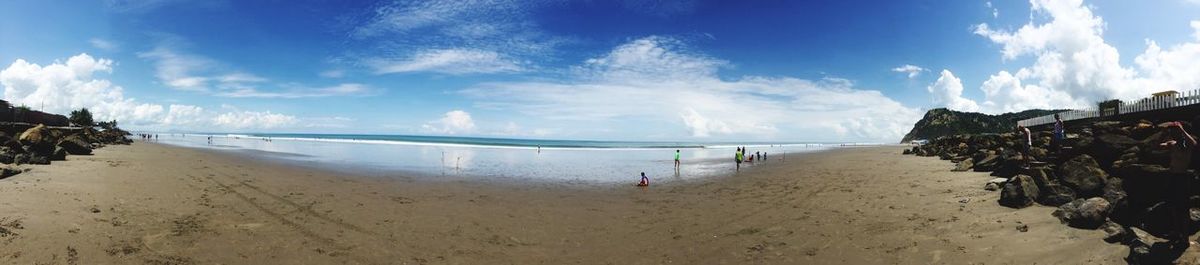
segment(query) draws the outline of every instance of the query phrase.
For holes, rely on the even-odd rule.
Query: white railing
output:
[[[1171,96],[1160,96],[1144,98],[1127,102],[1122,101],[1118,108],[1118,115],[1171,108],[1191,105],[1196,104],[1200,104],[1200,90],[1192,90],[1178,93],[1177,95]],[[1063,121],[1066,121],[1099,117],[1100,112],[1097,110],[1073,110],[1058,113]],[[1053,123],[1054,121],[1053,114],[1018,121],[1019,125],[1027,127]]]

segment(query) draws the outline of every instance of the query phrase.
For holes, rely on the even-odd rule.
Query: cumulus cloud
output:
[[[945,106],[950,109],[959,111],[974,112],[978,111],[979,107],[976,102],[962,97],[963,87],[961,80],[955,76],[950,70],[944,70],[940,74],[940,76],[934,83],[927,87],[927,91],[933,95],[933,103]]]
[[[1137,68],[1121,66],[1119,51],[1103,39],[1105,21],[1093,13],[1091,7],[1083,4],[1082,0],[1031,0],[1031,8],[1035,16],[1042,16],[1047,19],[1033,19],[1015,31],[998,30],[987,24],[979,24],[974,27],[974,33],[1000,45],[1003,60],[1012,60],[1026,56],[1033,57],[1032,64],[1013,71],[1001,71],[993,75],[980,86],[985,95],[980,108],[989,113],[1025,110],[1031,108],[1053,109],[1094,107],[1095,102],[1111,99],[1130,100],[1148,96],[1152,93],[1165,90],[1183,91],[1200,87],[1200,69],[1192,63],[1200,59],[1200,38],[1164,49],[1152,40],[1147,40],[1147,50],[1134,58]],[[1192,29],[1200,35],[1200,22],[1191,22]]]
[[[422,128],[428,132],[443,134],[465,134],[474,132],[476,127],[474,121],[469,113],[461,110],[455,110],[445,113],[443,117],[437,120],[432,121],[423,125]]]
[[[96,74],[112,73],[114,64],[112,60],[95,58],[87,54],[80,54],[63,61],[43,66],[18,59],[0,72],[0,84],[4,89],[4,99],[15,105],[22,105],[52,113],[66,113],[81,108],[89,108],[97,120],[118,120],[121,124],[135,128],[214,129],[269,129],[294,124],[297,118],[277,113],[233,110],[221,113],[206,110],[198,106],[174,104],[165,107],[160,104],[144,103],[132,98],[125,97],[123,88],[105,79],[96,77]]]
[[[870,140],[897,141],[921,115],[918,110],[906,107],[876,91],[854,88],[853,81],[835,78],[812,80],[784,77],[743,76],[730,79],[719,78],[718,72],[727,62],[690,51],[676,39],[652,36],[630,41],[599,57],[586,60],[572,69],[572,76],[562,80],[526,82],[497,82],[481,84],[459,92],[477,100],[477,105],[482,108],[512,110],[551,121],[593,124],[613,120],[632,120],[677,126],[679,134],[695,137],[712,137],[751,136],[757,138],[837,140]],[[780,131],[788,131],[789,135],[779,135]]]
[[[519,63],[496,52],[472,49],[437,49],[421,51],[408,58],[400,60],[376,60],[371,63],[377,74],[382,74],[416,72],[430,72],[459,75],[463,74],[516,72],[523,70]]]
[[[906,73],[908,78],[910,79],[914,78],[918,76],[923,72],[928,71],[927,69],[914,65],[908,64],[907,64],[891,69],[894,72]]]

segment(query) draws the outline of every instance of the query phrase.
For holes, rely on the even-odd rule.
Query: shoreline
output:
[[[653,181],[657,179],[666,181],[654,181],[661,183],[726,177],[738,174],[732,161],[732,148],[718,150],[730,152],[730,158],[699,157],[694,159],[684,157],[681,173],[673,173],[673,161],[663,158],[654,158],[631,165],[609,164],[627,170],[626,174],[603,174],[591,171],[591,175],[576,176],[572,178],[553,178],[529,176],[517,172],[497,173],[493,171],[471,172],[471,168],[456,169],[444,163],[440,170],[404,168],[394,168],[368,163],[360,163],[356,166],[354,161],[330,161],[335,159],[302,153],[273,151],[233,145],[222,145],[194,146],[168,141],[143,141],[138,143],[158,144],[209,152],[240,156],[245,158],[344,174],[382,176],[393,175],[434,180],[501,182],[556,183],[569,183],[577,185],[593,185],[606,186],[638,181],[638,172],[647,172]],[[898,146],[904,145],[847,146],[829,146],[787,151],[772,154],[767,162],[743,163],[744,168],[753,168],[785,161],[789,155],[794,157],[840,149]],[[555,156],[559,152],[593,153],[598,152],[603,155],[609,155],[617,152],[650,151],[661,153],[670,150],[661,148],[653,149],[620,149],[604,148],[600,149],[582,148],[547,148],[545,153],[537,153],[529,156],[533,161],[541,158],[538,156]],[[478,151],[486,151],[494,148],[486,147],[479,147]],[[570,165],[553,165],[557,167],[570,167]],[[523,150],[532,151],[537,149],[528,148]],[[373,146],[377,148],[386,148],[386,146]],[[452,149],[442,153],[457,151]],[[444,146],[437,148],[456,148]],[[665,175],[662,171],[670,172]]]
[[[227,154],[139,142],[131,146],[115,146],[98,150],[94,156],[71,156],[68,161],[34,168],[31,172],[0,180],[0,208],[12,209],[0,214],[0,226],[15,234],[0,238],[0,263],[147,263],[188,264],[233,263],[471,264],[592,263],[652,264],[671,263],[696,264],[894,263],[899,264],[957,263],[1082,263],[1120,263],[1124,250],[1102,243],[1103,232],[1066,228],[1048,213],[1054,208],[1036,207],[1016,211],[996,205],[997,193],[982,191],[986,175],[947,171],[954,166],[937,159],[898,155],[902,147],[849,148],[800,156],[746,170],[735,176],[664,183],[642,189],[631,185],[580,186],[527,183],[509,185],[471,181],[424,181],[412,177],[380,178],[350,175],[252,160]],[[1028,226],[1029,232],[1016,231],[1017,220]]]

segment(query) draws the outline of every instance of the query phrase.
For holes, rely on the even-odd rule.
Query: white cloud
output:
[[[380,60],[371,63],[378,74],[417,72],[431,72],[456,75],[465,74],[515,72],[523,70],[517,61],[506,58],[497,52],[471,49],[440,49],[436,50],[427,50],[419,52],[406,59],[396,61]]]
[[[557,81],[511,82],[485,83],[459,92],[477,100],[477,107],[489,109],[514,110],[527,115],[554,122],[574,122],[591,125],[612,120],[642,121],[655,127],[674,126],[682,136],[727,138],[731,137],[768,139],[865,140],[897,141],[920,116],[919,110],[908,108],[876,91],[856,89],[850,80],[830,78],[815,81],[786,77],[745,76],[727,80],[718,77],[717,72],[727,62],[688,52],[677,40],[659,37],[646,37],[618,46],[606,55],[584,61],[580,66],[574,67],[573,76]]]
[[[370,51],[363,54],[349,54],[351,58],[374,68],[377,73],[433,72],[447,74],[507,73],[520,71],[525,68],[525,58],[542,58],[551,54],[554,47],[564,42],[563,38],[547,36],[530,15],[530,10],[547,2],[540,1],[490,0],[465,1],[444,0],[427,1],[397,1],[377,7],[348,34],[356,39],[366,43]]]
[[[475,128],[475,124],[469,113],[461,110],[455,110],[447,112],[441,119],[439,119],[425,124],[421,127],[428,132],[443,134],[465,134],[474,132]]]
[[[998,9],[994,7],[991,1],[987,1],[986,4],[987,8],[991,9],[991,13],[993,17],[994,18],[998,18]]]
[[[290,86],[291,88],[284,91],[261,91],[252,87],[230,87],[214,94],[221,97],[244,98],[300,98],[323,97],[338,96],[367,95],[375,92],[367,85],[356,83],[344,83],[337,85],[328,87],[316,88],[308,88],[300,86]]]
[[[923,72],[928,71],[927,69],[914,65],[907,64],[891,69],[891,71],[895,72],[906,73],[908,78],[910,79],[914,78],[918,76]]]
[[[961,80],[955,76],[948,70],[944,70],[940,73],[940,77],[931,85],[927,87],[927,91],[933,95],[933,102],[938,105],[945,106],[950,109],[954,110],[970,112],[975,112],[979,111],[979,107],[976,102],[962,97],[963,87]]]
[[[116,43],[106,40],[98,38],[93,38],[88,41],[94,47],[106,51],[113,51],[119,47]]]
[[[164,84],[174,89],[189,91],[209,91],[208,84],[211,78],[198,75],[197,72],[204,72],[214,66],[215,62],[207,58],[178,52],[163,45],[161,45],[148,52],[137,53],[140,58],[155,60],[155,76]]]
[[[732,133],[732,129],[728,125],[721,121],[717,120],[711,120],[701,115],[693,109],[689,108],[681,115],[685,125],[691,132],[692,137],[709,137],[711,132],[726,134]]]
[[[253,111],[238,111],[236,112],[227,112],[219,115],[213,119],[213,123],[218,126],[237,130],[246,129],[271,129],[285,127],[295,125],[299,120],[292,116],[270,112],[270,111],[259,112]]]
[[[976,25],[974,33],[1001,45],[1004,61],[1024,56],[1034,56],[1033,64],[1019,69],[1014,72],[1001,71],[987,79],[980,88],[985,94],[981,110],[990,113],[1016,111],[1032,108],[1054,109],[1067,108],[1091,108],[1097,102],[1113,98],[1127,100],[1145,97],[1151,93],[1166,90],[1190,90],[1200,86],[1200,69],[1190,62],[1200,61],[1200,36],[1195,36],[1195,40],[1163,49],[1155,41],[1147,40],[1147,51],[1135,57],[1136,68],[1120,66],[1120,55],[1117,49],[1105,42],[1103,37],[1105,22],[1080,0],[1031,0],[1031,7],[1034,14],[1047,16],[1043,23],[1030,22],[1015,31],[994,30],[987,24]],[[1200,34],[1200,22],[1191,22],[1193,29]]]
[[[209,112],[198,106],[175,104],[165,107],[159,104],[145,103],[125,97],[123,88],[113,84],[108,80],[95,77],[96,73],[112,73],[114,62],[108,59],[97,59],[85,53],[68,58],[64,63],[58,62],[43,66],[18,59],[0,72],[0,84],[4,89],[4,99],[15,105],[24,105],[47,112],[63,114],[81,108],[89,108],[97,120],[117,120],[120,124],[134,128],[215,129],[269,129],[294,123],[296,117],[280,114],[234,110],[223,113]]]

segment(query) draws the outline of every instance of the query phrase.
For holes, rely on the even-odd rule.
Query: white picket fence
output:
[[[1167,96],[1151,97],[1130,101],[1123,101],[1119,107],[1118,111],[1118,115],[1147,111],[1157,110],[1191,105],[1196,104],[1200,104],[1200,90],[1193,90],[1181,92],[1174,96]],[[1058,113],[1063,121],[1067,121],[1100,117],[1100,112],[1096,109],[1089,109],[1085,110],[1073,110]],[[1019,125],[1027,127],[1053,123],[1054,121],[1053,114],[1049,115],[1043,116],[1018,121]]]

